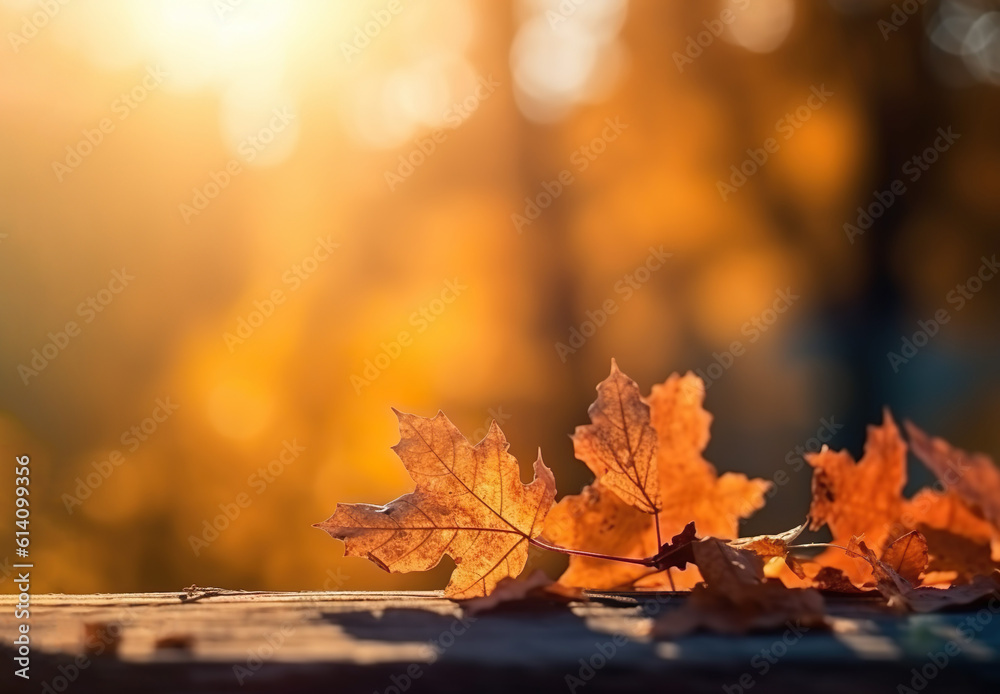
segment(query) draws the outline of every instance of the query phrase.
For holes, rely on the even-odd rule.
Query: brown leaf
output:
[[[673,568],[684,569],[688,563],[696,563],[693,547],[698,541],[695,523],[691,522],[686,525],[682,532],[676,535],[669,541],[661,546],[654,559],[654,565],[657,570],[665,570]]]
[[[529,610],[534,613],[539,611],[567,605],[572,602],[588,602],[581,589],[564,586],[553,582],[540,568],[526,578],[505,578],[500,580],[495,588],[489,595],[462,601],[463,610],[470,615],[501,610]]]
[[[931,587],[919,587],[906,592],[903,597],[907,606],[915,612],[926,613],[957,606],[971,604],[991,595],[996,595],[1000,589],[1000,572],[996,572],[990,576],[977,576],[968,584],[953,586],[943,589]]]
[[[613,359],[610,375],[597,386],[598,397],[587,411],[593,424],[577,427],[573,438],[575,455],[591,469],[604,488],[616,494],[622,501],[647,514],[653,514],[661,510],[661,499],[656,466],[656,432],[650,425],[650,410],[641,397],[637,384],[620,370]]]
[[[918,585],[921,575],[926,569],[929,561],[927,541],[922,534],[915,530],[893,541],[884,551],[880,560],[891,568],[900,576],[913,585]]]
[[[734,548],[724,541],[709,536],[694,545],[693,550],[695,562],[706,584],[736,599],[747,585],[759,584],[764,581],[763,562],[758,555],[750,551]]]
[[[813,585],[820,590],[833,592],[853,594],[871,592],[862,589],[853,584],[844,572],[837,568],[830,566],[823,566],[812,579]]]
[[[416,489],[383,507],[366,504],[339,504],[330,519],[315,525],[345,542],[347,556],[364,556],[391,573],[427,570],[437,565],[445,554],[452,556],[457,564],[444,595],[457,599],[488,595],[502,578],[517,576],[525,565],[529,540],[539,534],[556,493],[553,475],[539,457],[534,464],[535,479],[527,486],[521,483],[518,463],[507,451],[509,445],[495,421],[484,439],[474,447],[441,412],[431,419],[396,412],[400,425],[401,439],[394,449],[415,482]]]
[[[728,544],[733,547],[752,551],[762,558],[767,559],[778,557],[785,558],[788,554],[789,544],[799,537],[808,523],[808,520],[801,525],[779,534],[757,536],[730,540]]]
[[[780,628],[792,622],[801,623],[808,627],[824,624],[824,609],[822,597],[817,590],[788,588],[778,580],[765,578],[760,557],[753,552],[736,548],[716,538],[706,538],[693,545],[694,555],[705,582],[695,587],[686,603],[678,610],[667,612],[656,621],[653,628],[654,636],[673,637],[701,628],[721,633],[743,633],[748,631]]]
[[[912,448],[917,457],[950,489],[954,490],[961,498],[995,527],[1000,530],[1000,470],[989,457],[981,453],[971,453],[953,447],[941,438],[931,437],[907,420],[906,426]]]
[[[658,514],[659,533],[652,517],[616,500],[599,484],[592,485],[579,495],[565,497],[553,511],[545,528],[545,537],[557,545],[599,553],[637,558],[650,557],[659,550],[659,538],[677,537],[692,520],[703,534],[724,538],[737,538],[739,519],[762,507],[769,484],[762,480],[750,480],[740,474],[727,473],[719,477],[715,469],[701,454],[708,442],[711,417],[702,407],[704,388],[700,379],[691,373],[683,377],[673,374],[664,384],[655,386],[648,401],[651,422],[657,437],[656,468],[662,509]],[[690,588],[701,579],[695,568],[667,573],[605,560],[575,556],[570,558],[569,569],[558,579],[561,583],[598,589],[621,587],[630,583],[643,588]]]
[[[845,545],[854,535],[863,535],[870,544],[879,550],[894,538],[891,534],[903,508],[902,490],[906,479],[906,446],[889,411],[885,409],[883,426],[869,426],[863,456],[857,464],[847,451],[836,452],[826,448],[817,453],[806,454],[806,460],[814,469],[810,514],[812,530],[816,530],[824,524],[828,525],[833,536],[832,544]],[[818,562],[844,570],[852,581],[860,583],[871,576],[864,563],[854,562],[839,549],[829,549],[816,558]]]
[[[977,575],[988,575],[998,568],[997,562],[992,559],[990,544],[977,542],[961,535],[920,524],[917,529],[927,540],[929,556],[928,572],[933,572],[940,575],[950,575],[949,582],[966,583]]]

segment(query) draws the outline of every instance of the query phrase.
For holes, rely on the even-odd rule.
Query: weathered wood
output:
[[[568,676],[578,678],[577,692],[738,691],[752,681],[758,691],[833,692],[896,692],[899,685],[911,686],[913,668],[931,675],[924,691],[1000,692],[1000,620],[989,608],[923,616],[893,616],[872,600],[841,598],[827,600],[837,628],[832,631],[811,630],[798,637],[792,625],[784,632],[733,637],[699,634],[672,641],[652,641],[644,635],[652,613],[674,608],[683,597],[638,603],[621,594],[562,610],[503,611],[468,619],[456,605],[434,593],[282,593],[207,591],[184,593],[32,596],[31,616],[31,682],[13,676],[11,645],[16,633],[13,596],[0,596],[0,637],[4,646],[3,692],[189,692],[450,692],[569,691]],[[956,654],[940,660],[950,641]]]

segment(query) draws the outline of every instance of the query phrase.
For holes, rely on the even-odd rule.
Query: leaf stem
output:
[[[550,544],[538,538],[529,538],[529,543],[538,547],[552,551],[570,555],[583,556],[598,559],[628,563],[646,566],[653,566],[653,557],[641,559],[631,558],[570,549]]]

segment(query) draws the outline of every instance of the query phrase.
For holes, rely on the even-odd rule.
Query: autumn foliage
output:
[[[692,590],[689,600],[653,627],[663,636],[702,627],[723,632],[778,626],[793,618],[816,624],[823,622],[823,593],[869,593],[883,596],[892,607],[922,612],[972,602],[1000,589],[1000,472],[987,456],[963,452],[907,423],[909,446],[940,482],[905,499],[907,444],[888,410],[880,425],[870,425],[862,459],[826,448],[806,457],[814,473],[808,525],[814,530],[829,527],[831,542],[795,545],[806,524],[787,532],[740,539],[738,522],[762,507],[770,483],[733,472],[720,473],[703,456],[712,416],[703,408],[704,387],[698,376],[674,374],[647,395],[612,362],[611,374],[597,386],[597,398],[588,410],[590,423],[578,427],[572,437],[575,454],[596,476],[593,483],[555,503],[555,479],[538,454],[531,483],[522,484],[518,462],[507,452],[508,443],[495,422],[484,439],[473,446],[441,412],[429,419],[397,412],[402,437],[394,449],[415,482],[415,490],[386,505],[339,504],[333,516],[316,526],[345,542],[347,555],[365,557],[389,572],[428,570],[448,554],[457,563],[444,594],[455,599],[482,599],[474,607],[530,599],[581,600],[584,590]],[[530,545],[571,555],[568,568],[554,585],[538,574],[525,584],[514,580],[523,571]],[[809,557],[802,548],[824,546],[822,553]]]

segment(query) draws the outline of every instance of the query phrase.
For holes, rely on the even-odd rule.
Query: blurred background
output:
[[[707,456],[717,467],[780,481],[766,508],[744,525],[744,533],[784,530],[800,522],[809,506],[810,473],[798,454],[823,440],[860,456],[865,424],[880,421],[882,405],[965,448],[1000,455],[1000,284],[984,266],[1000,249],[1000,3],[969,0],[877,1],[405,0],[341,3],[304,0],[0,0],[0,447],[9,466],[16,454],[31,456],[33,591],[175,590],[190,584],[249,589],[440,588],[451,562],[428,574],[386,575],[313,527],[341,501],[384,503],[412,488],[391,449],[399,434],[390,406],[430,417],[441,407],[469,438],[481,438],[497,418],[525,472],[540,446],[563,494],[576,493],[591,477],[568,441],[614,358],[646,391],[673,371],[696,370],[708,383],[706,406],[716,416]],[[10,573],[14,513],[3,512],[0,572]],[[13,473],[0,474],[0,498],[13,499]],[[909,490],[929,480],[913,462]],[[560,557],[538,563],[558,572]]]

